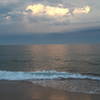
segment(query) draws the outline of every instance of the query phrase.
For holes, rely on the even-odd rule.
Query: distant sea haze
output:
[[[73,43],[71,44],[76,43],[76,44],[79,43],[100,43],[100,29],[96,28],[98,29],[91,29],[76,31],[70,32],[54,33],[39,33],[41,34],[37,33],[38,34],[32,33],[23,33],[23,34],[21,33],[19,34],[20,33],[16,34],[18,33],[10,34],[1,34],[0,37],[0,44],[60,44]]]

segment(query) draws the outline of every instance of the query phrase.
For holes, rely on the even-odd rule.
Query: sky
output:
[[[95,29],[100,27],[100,0],[0,0],[0,36],[4,35],[6,36],[15,35],[23,35],[23,37],[25,33],[25,35],[32,34],[48,34],[59,33],[61,34],[65,32],[66,34],[69,32],[75,32],[81,30]],[[95,34],[95,31],[94,33],[91,34]],[[99,32],[98,33],[99,35]]]

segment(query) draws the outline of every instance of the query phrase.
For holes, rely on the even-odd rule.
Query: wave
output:
[[[85,79],[96,80],[100,80],[100,76],[90,75],[84,75],[77,73],[64,72],[60,72],[53,70],[46,71],[44,71],[46,70],[42,71],[28,72],[23,72],[19,71],[21,72],[7,71],[0,71],[0,80],[49,80],[60,79],[58,80],[63,79]]]

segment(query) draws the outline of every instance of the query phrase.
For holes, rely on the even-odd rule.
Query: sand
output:
[[[32,84],[31,82],[19,81],[0,81],[0,100],[100,100],[100,94],[89,94],[77,93],[73,93],[64,91],[51,88],[39,86],[39,85]]]

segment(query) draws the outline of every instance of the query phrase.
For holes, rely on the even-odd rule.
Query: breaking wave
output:
[[[85,75],[77,73],[64,72],[60,72],[53,70],[46,71],[44,71],[46,70],[42,71],[28,72],[23,72],[19,71],[21,72],[7,71],[0,71],[0,80],[51,80],[60,79],[58,80],[63,79],[85,79],[96,80],[100,80],[100,76],[90,75]]]

